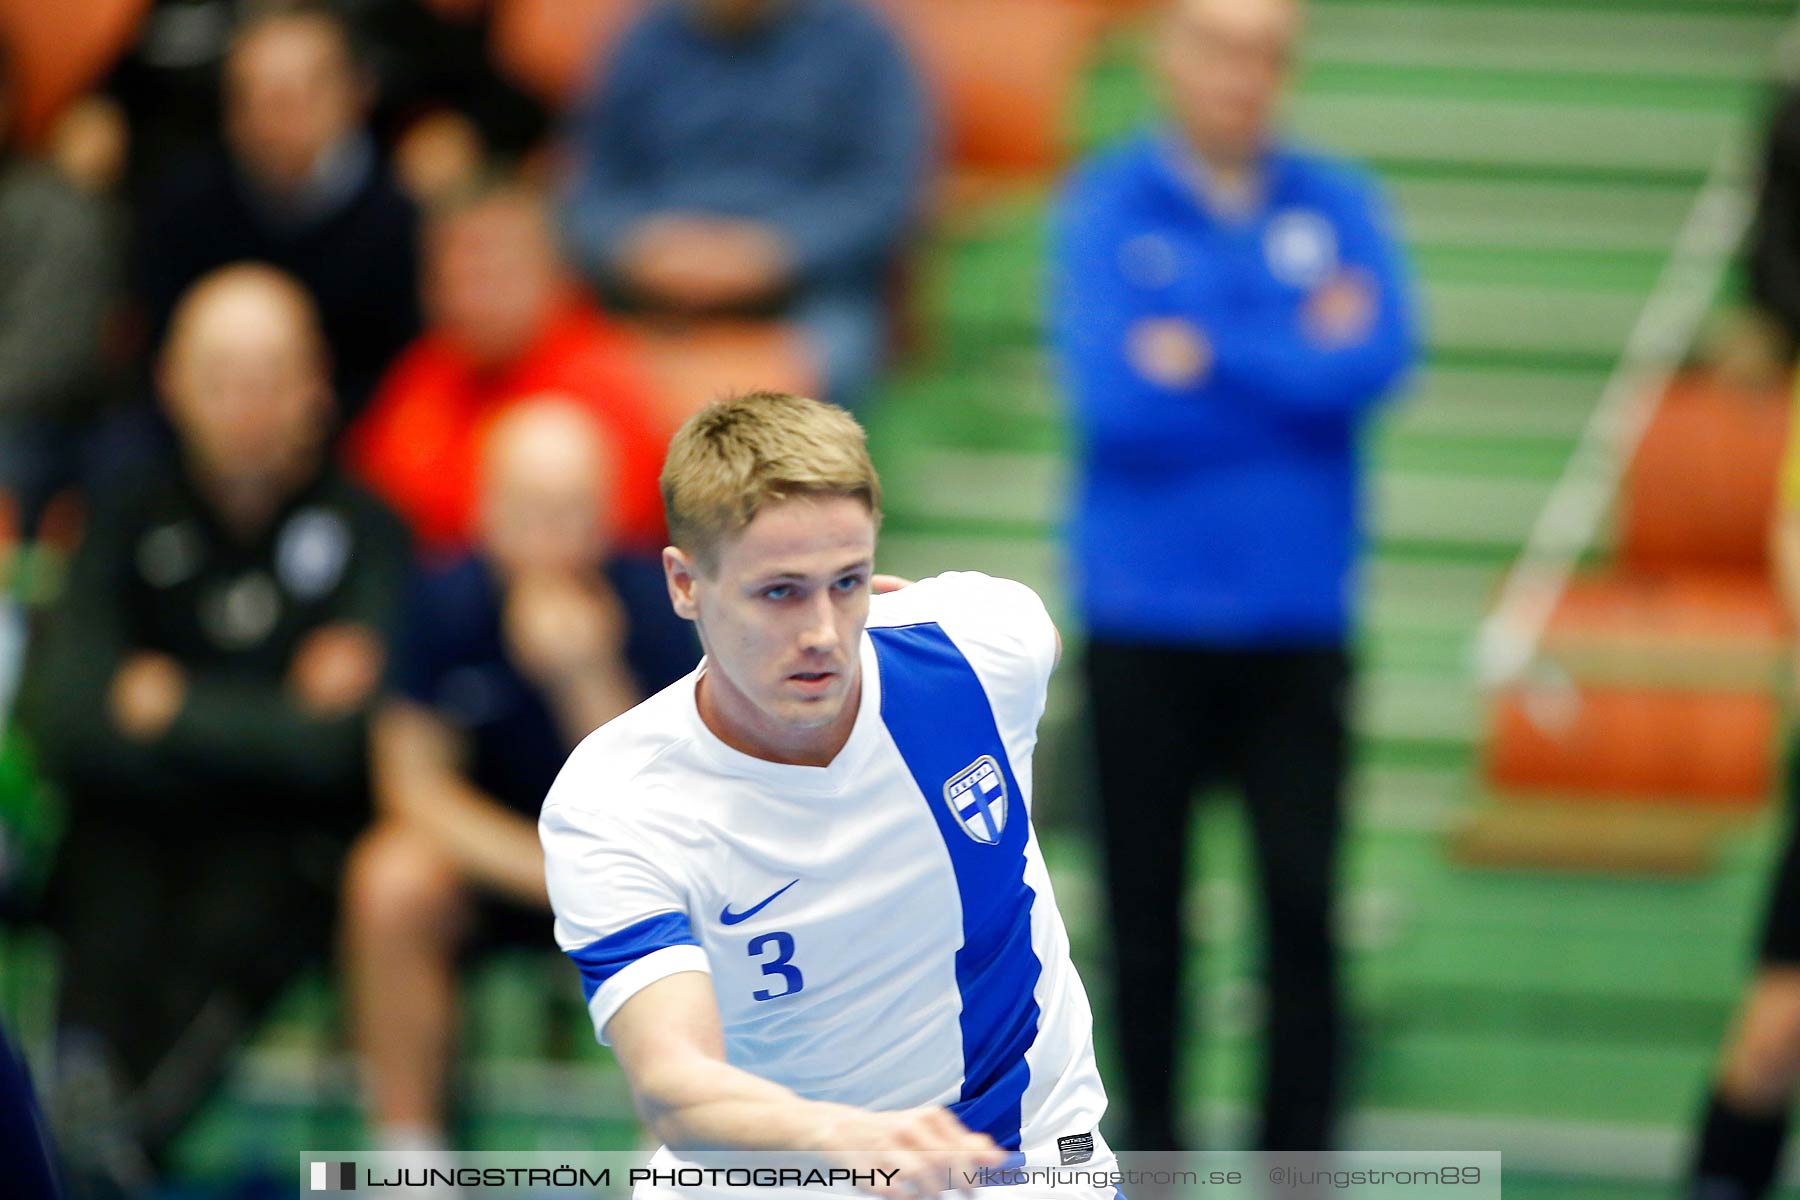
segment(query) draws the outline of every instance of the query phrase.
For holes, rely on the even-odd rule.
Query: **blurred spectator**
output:
[[[1124,1147],[1179,1147],[1173,1086],[1179,1071],[1175,1022],[1187,947],[1182,928],[1191,795],[1218,780],[1241,786],[1253,834],[1267,929],[1268,1050],[1259,1142],[1264,1148],[1312,1150],[1328,1146],[1338,1099],[1341,999],[1331,929],[1346,747],[1349,638],[1360,536],[1358,439],[1366,417],[1415,357],[1408,278],[1378,197],[1361,172],[1284,143],[1270,129],[1301,25],[1296,0],[1178,0],[1158,31],[1158,61],[1172,105],[1171,120],[1084,166],[1063,195],[1055,240],[1055,333],[1070,385],[1082,456],[1072,552],[1090,641],[1086,667],[1095,727],[1121,1012],[1122,1074],[1132,1122]]]
[[[372,69],[374,135],[410,191],[417,182],[425,195],[472,172],[489,154],[515,160],[545,142],[550,118],[539,103],[495,66],[489,48],[493,0],[336,0]],[[153,194],[156,181],[219,146],[221,70],[235,30],[242,19],[272,5],[251,0],[150,0],[134,37],[100,90],[85,97],[59,123],[56,149],[83,164],[75,173],[100,185],[122,172],[128,196],[137,203]]]
[[[372,93],[366,69],[356,58],[345,24],[327,7],[303,3],[250,19],[232,39],[224,77],[224,130],[229,152],[196,163],[163,189],[143,224],[138,251],[141,287],[154,330],[160,333],[177,298],[192,281],[218,265],[243,259],[268,260],[303,281],[317,303],[332,356],[338,405],[349,416],[359,410],[387,363],[419,329],[414,211],[382,167],[364,123]]]
[[[479,443],[485,428],[507,406],[527,396],[551,391],[577,399],[605,424],[619,456],[604,506],[623,546],[655,555],[662,546],[663,528],[656,480],[669,430],[661,428],[629,340],[611,327],[559,262],[547,212],[534,192],[502,182],[488,182],[448,199],[434,209],[425,234],[425,303],[431,327],[394,363],[369,410],[347,436],[347,449],[354,465],[410,521],[424,546],[438,552],[467,549],[475,530]]]
[[[540,145],[549,133],[549,116],[538,102],[497,68],[489,49],[494,0],[352,0],[350,12],[372,60],[379,88],[373,121],[378,138],[391,149],[396,173],[416,196],[434,196],[478,174],[482,163],[492,157],[515,162]]]
[[[331,466],[324,448],[331,413],[323,347],[313,306],[297,282],[263,265],[237,265],[204,277],[176,307],[158,378],[182,454],[152,477],[100,495],[34,672],[31,720],[71,812],[52,903],[63,952],[57,1104],[69,1166],[139,1187],[240,1040],[297,969],[329,946],[337,866],[348,837],[367,822],[367,706],[384,666],[384,645],[404,592],[407,552],[403,526]]]
[[[356,846],[347,880],[345,940],[356,1042],[365,1067],[374,1125],[384,1148],[445,1149],[444,1090],[453,1035],[457,965],[471,945],[553,948],[535,815],[571,748],[591,730],[692,669],[699,656],[690,628],[674,615],[656,562],[610,560],[600,498],[608,492],[608,446],[585,404],[533,399],[498,418],[486,443],[479,552],[422,580],[396,657],[393,695],[375,721],[373,768],[381,820]]]
[[[74,123],[84,131],[77,139],[90,144],[78,156],[90,160],[118,160],[112,171],[122,175],[125,199],[135,209],[154,199],[159,186],[194,160],[220,151],[222,67],[245,0],[149,0],[132,41],[112,68],[101,89],[83,99],[73,110]]]
[[[920,205],[929,157],[928,121],[920,89],[901,47],[864,7],[849,0],[671,0],[656,5],[621,39],[569,132],[565,229],[582,267],[625,302],[646,310],[696,314],[784,312],[807,330],[832,400],[854,404],[872,386],[885,346],[884,284]]]
[[[1750,246],[1749,281],[1752,298],[1778,322],[1790,353],[1800,342],[1800,88],[1783,91],[1772,112],[1766,135],[1762,177]]]
[[[108,214],[95,200],[75,190],[51,170],[18,154],[10,138],[12,65],[0,51],[0,487],[13,496],[29,529],[42,502],[70,476],[74,447],[83,422],[92,415],[104,385],[102,334],[113,293],[118,242]]]

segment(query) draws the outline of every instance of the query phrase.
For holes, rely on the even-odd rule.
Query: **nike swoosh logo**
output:
[[[720,921],[727,926],[735,925],[751,918],[800,881],[795,879],[752,907],[739,913],[733,913],[728,903],[720,912]]]

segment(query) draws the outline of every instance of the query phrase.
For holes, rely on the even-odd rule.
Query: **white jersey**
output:
[[[956,572],[874,598],[861,647],[861,704],[849,741],[827,768],[775,764],[731,749],[702,723],[695,702],[700,669],[590,735],[574,752],[547,798],[540,823],[558,943],[579,965],[597,1035],[630,995],[679,971],[710,972],[730,1063],[809,1098],[883,1111],[945,1104],[968,1126],[1036,1160],[1082,1162],[1090,1151],[1107,1100],[1093,1060],[1091,1014],[1030,821],[1032,756],[1055,654],[1055,631],[1038,597],[1024,584]]]

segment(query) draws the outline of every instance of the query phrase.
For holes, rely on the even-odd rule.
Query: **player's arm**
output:
[[[462,747],[455,731],[423,705],[392,698],[377,713],[372,724],[372,772],[376,803],[382,814],[407,821],[424,831],[471,877],[527,904],[547,906],[542,852],[535,825],[469,783],[462,769]]]
[[[880,1114],[845,1105],[805,1100],[786,1088],[728,1064],[710,977],[691,971],[664,977],[638,991],[619,1008],[603,1029],[626,1074],[640,1118],[657,1137],[676,1150],[722,1149],[817,1152],[860,1170],[895,1171],[894,1186],[878,1190],[898,1195],[911,1183],[928,1192],[943,1191],[951,1180],[947,1173],[1000,1163],[1005,1156],[988,1136],[971,1132],[948,1110],[933,1106]]]

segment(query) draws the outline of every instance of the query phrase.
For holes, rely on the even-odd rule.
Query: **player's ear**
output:
[[[662,564],[673,610],[679,616],[690,621],[697,620],[698,611],[695,596],[695,588],[698,572],[693,559],[678,547],[668,545],[662,552]]]

